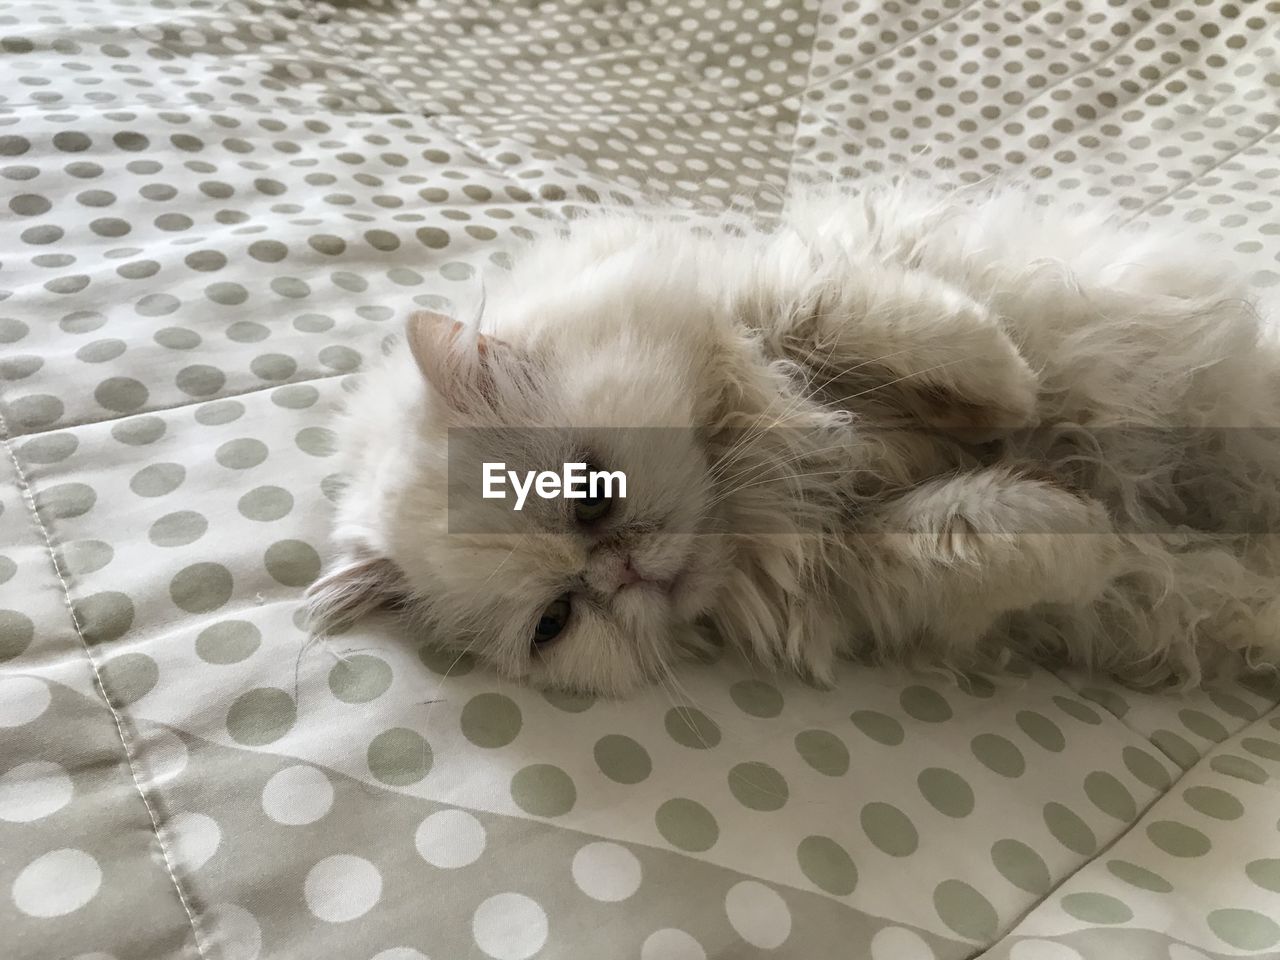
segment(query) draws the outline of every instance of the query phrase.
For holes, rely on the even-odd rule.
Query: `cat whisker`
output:
[[[473,637],[446,669],[437,686],[437,693],[442,692],[453,671],[470,652],[479,639],[478,635]],[[436,703],[444,702],[447,698],[441,696],[424,702],[428,708],[424,716],[424,725],[429,726],[432,710]]]

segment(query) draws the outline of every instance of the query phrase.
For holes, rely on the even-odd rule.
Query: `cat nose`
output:
[[[644,578],[634,567],[629,556],[622,557],[622,567],[618,574],[618,589],[636,583],[641,582]]]

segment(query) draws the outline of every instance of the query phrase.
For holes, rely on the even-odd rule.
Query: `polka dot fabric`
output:
[[[657,689],[624,704],[510,687],[464,659],[443,658],[382,616],[320,644],[308,637],[299,599],[322,566],[337,475],[328,424],[346,389],[411,308],[468,309],[484,272],[504,269],[519,246],[591,205],[664,205],[724,219],[774,211],[786,190],[808,180],[901,174],[950,185],[1017,177],[1047,198],[1111,205],[1136,222],[1180,223],[1228,244],[1264,296],[1280,277],[1275,205],[1280,197],[1280,4],[1257,1],[1059,3],[680,0],[520,6],[465,2],[68,0],[0,5],[0,417],[0,847],[0,911],[7,957],[142,958],[575,958],[592,951],[645,960],[852,956],[881,960],[1190,958],[1270,955],[1280,948],[1280,833],[1274,799],[1280,764],[1279,691],[1261,683],[1227,684],[1178,698],[1137,694],[1097,679],[1041,671],[956,685],[927,676],[847,668],[832,692],[761,674],[730,653],[682,672],[680,698]]]

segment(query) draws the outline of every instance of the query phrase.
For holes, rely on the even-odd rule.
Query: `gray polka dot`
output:
[[[53,485],[37,492],[35,498],[37,509],[42,516],[57,519],[69,519],[82,516],[90,511],[96,503],[97,495],[93,488],[83,483],[73,482]]]
[[[1052,878],[1048,868],[1041,857],[1030,847],[1024,843],[1011,839],[1001,839],[994,844],[991,851],[991,859],[997,870],[1007,881],[1020,889],[1037,896],[1043,896],[1051,890],[1053,885]]]
[[[251,371],[260,379],[276,381],[288,379],[297,371],[297,362],[285,354],[265,354],[254,358],[250,364]]]
[[[944,768],[932,767],[921,771],[917,779],[918,786],[923,796],[937,811],[952,818],[961,818],[969,815],[974,809],[974,793],[968,783],[959,774]]]
[[[62,563],[68,572],[77,576],[87,575],[105,567],[114,558],[114,551],[110,544],[100,540],[87,539],[71,541],[61,547]]]
[[[719,837],[719,827],[713,815],[701,803],[685,798],[674,798],[663,803],[656,812],[655,824],[661,836],[672,846],[687,852],[705,852],[715,845]]]
[[[748,762],[735,765],[728,773],[728,783],[731,794],[745,807],[758,811],[773,811],[781,809],[789,799],[789,790],[787,782],[779,772],[767,764],[760,762]]]
[[[227,338],[235,342],[244,343],[254,343],[262,341],[270,336],[270,330],[262,324],[253,321],[241,320],[230,324],[226,331]]]
[[[332,318],[317,314],[304,314],[293,320],[293,326],[301,332],[312,333],[324,332],[332,328],[336,324]]]
[[[425,643],[418,651],[418,656],[422,663],[438,675],[450,677],[456,677],[463,676],[471,672],[475,666],[475,659],[468,654],[453,650],[442,649]]]
[[[362,362],[359,354],[350,348],[334,345],[323,348],[319,353],[319,360],[325,366],[342,373],[353,372],[359,368]]]
[[[175,382],[179,390],[192,397],[206,397],[214,394],[221,390],[227,378],[223,372],[215,367],[203,364],[198,364],[183,368],[176,375]]]
[[[183,546],[196,541],[207,531],[208,523],[204,516],[193,511],[180,511],[165,515],[153,523],[149,531],[149,538],[154,545],[161,547],[170,547]]]
[[[858,729],[869,738],[879,743],[889,746],[894,746],[903,742],[905,734],[901,725],[898,721],[884,714],[869,710],[860,710],[853,713],[850,718]]]
[[[55,396],[39,394],[31,394],[14,398],[8,401],[7,418],[10,422],[24,429],[38,429],[48,427],[62,417],[64,410],[63,403]]]
[[[0,343],[8,344],[17,342],[23,339],[29,331],[29,326],[16,318],[0,317]]]
[[[392,671],[385,661],[370,655],[359,654],[340,659],[330,670],[328,684],[335,698],[347,704],[363,704],[378,698],[390,687],[392,680]]]
[[[234,741],[246,746],[263,746],[278,741],[291,729],[296,719],[296,705],[284,690],[271,687],[262,687],[250,690],[235,699],[228,710],[226,717],[227,732]]]
[[[447,232],[438,228],[419,228],[415,233],[418,240],[425,246],[431,249],[442,249],[448,246],[450,238]]]
[[[667,732],[676,743],[692,749],[709,749],[718,745],[721,739],[721,732],[719,726],[701,711],[692,707],[676,707],[667,711],[664,722]]]
[[[600,770],[610,779],[616,782],[629,785],[639,783],[647,779],[652,771],[652,762],[648,753],[643,746],[633,739],[624,735],[610,734],[597,741],[593,751],[593,755]]]
[[[1210,850],[1210,841],[1201,831],[1177,820],[1157,820],[1147,824],[1147,836],[1151,838],[1151,842],[1171,856],[1202,856]]]
[[[781,693],[771,684],[756,679],[735,683],[730,690],[731,697],[736,705],[747,714],[761,718],[771,718],[779,715],[783,707],[783,699]]]
[[[1162,729],[1153,732],[1150,737],[1151,742],[1184,770],[1189,769],[1199,761],[1200,755],[1196,749],[1178,734],[1166,729]]]
[[[133,603],[127,595],[112,590],[91,595],[73,603],[73,610],[76,621],[87,641],[92,644],[105,644],[120,639],[132,626],[135,614]]]
[[[1122,756],[1125,765],[1136,778],[1153,789],[1164,790],[1171,784],[1171,778],[1163,766],[1149,754],[1139,748],[1130,746],[1123,749]]]
[[[222,607],[230,598],[234,587],[231,572],[224,565],[208,562],[200,562],[185,567],[174,576],[170,583],[170,595],[175,605],[189,613],[198,614],[207,613]]]
[[[1133,912],[1123,902],[1112,896],[1091,892],[1079,892],[1064,895],[1060,901],[1064,911],[1077,919],[1087,923],[1101,925],[1125,923],[1133,918]]]
[[[951,707],[942,695],[930,688],[917,685],[904,689],[900,698],[902,709],[910,716],[922,722],[939,723],[950,719],[952,715]]]
[[[36,216],[46,213],[52,208],[48,199],[42,196],[34,194],[22,194],[10,198],[9,207],[12,212],[20,216]]]
[[[297,433],[295,441],[299,449],[308,454],[319,457],[326,457],[333,454],[335,447],[335,436],[331,430],[323,427],[307,427]]]
[[[267,459],[268,450],[265,444],[255,438],[240,438],[226,442],[219,446],[215,454],[216,461],[222,466],[229,469],[248,469],[258,466]]]
[[[1223,775],[1257,784],[1265,784],[1269,778],[1267,772],[1259,765],[1248,759],[1229,754],[1220,754],[1210,759],[1209,765],[1212,770]]]
[[[1183,798],[1188,805],[1200,813],[1217,820],[1230,821],[1238,819],[1244,815],[1244,805],[1234,795],[1216,787],[1198,785],[1189,787],[1183,791]]]
[[[175,463],[157,463],[146,467],[134,474],[130,481],[130,487],[137,495],[147,497],[157,497],[167,495],[181,485],[185,478],[186,472],[184,467]]]
[[[25,356],[0,357],[0,379],[14,381],[24,379],[38,371],[43,365],[43,359],[37,356],[28,355]]]
[[[1256,911],[1240,908],[1224,908],[1211,911],[1207,918],[1208,926],[1220,940],[1238,949],[1252,951],[1266,950],[1280,941],[1280,925],[1273,919]]]
[[[959,880],[946,880],[935,887],[933,899],[935,910],[945,925],[960,936],[983,942],[990,942],[998,929],[998,917],[990,902],[971,886]]]
[[[114,412],[125,413],[135,411],[146,403],[149,396],[147,388],[140,382],[132,378],[120,377],[112,377],[100,383],[94,392],[94,397],[101,406]]]
[[[1084,782],[1085,791],[1091,802],[1105,813],[1126,824],[1132,823],[1137,814],[1137,806],[1133,797],[1121,782],[1109,772],[1095,771],[1087,775]]]
[[[270,288],[280,296],[295,299],[305,298],[311,291],[309,285],[304,281],[295,277],[279,277],[271,279]]]
[[[275,521],[287,515],[293,507],[294,499],[288,491],[276,486],[262,486],[251,490],[239,499],[238,508],[241,514],[249,519],[265,522]]]
[[[178,327],[166,327],[154,333],[154,340],[159,344],[169,349],[180,350],[187,350],[196,348],[203,342],[199,334],[192,330]]]
[[[465,737],[477,746],[491,749],[506,746],[516,739],[522,725],[522,714],[516,703],[506,696],[496,693],[484,693],[472,697],[463,708],[460,718],[460,727]]]
[[[828,731],[820,730],[808,730],[796,735],[795,742],[796,750],[811,768],[827,776],[842,776],[849,770],[850,758],[848,750],[841,739]]]
[[[994,734],[981,734],[974,738],[971,744],[972,751],[977,759],[990,770],[1005,777],[1014,778],[1021,776],[1027,766],[1021,753],[1013,743],[1004,737]]]
[[[283,540],[270,545],[264,555],[264,563],[268,572],[273,579],[285,586],[299,588],[309,586],[319,575],[321,568],[321,560],[315,549],[305,542],[298,540]]]
[[[108,362],[117,358],[125,353],[127,348],[124,341],[112,338],[95,341],[81,346],[76,352],[77,359],[87,363],[101,363]]]
[[[400,727],[387,730],[377,735],[369,745],[366,756],[367,764],[372,775],[379,781],[395,786],[408,786],[421,781],[429,772],[433,763],[433,754],[427,741],[419,734],[407,728]]]
[[[331,274],[331,279],[335,286],[350,292],[362,292],[366,290],[368,286],[367,282],[364,278],[357,274],[345,271],[338,271]]]
[[[151,317],[165,316],[176,312],[181,306],[181,301],[169,294],[148,294],[140,299],[135,306],[136,311],[140,316]]]
[[[241,662],[251,656],[261,644],[261,633],[253,623],[242,620],[224,620],[206,627],[198,635],[195,642],[195,649],[201,660],[212,664],[223,665]]]
[[[549,704],[562,711],[575,714],[583,712],[591,707],[596,702],[593,695],[553,689],[542,690],[542,696]]]
[[[91,332],[98,329],[105,324],[106,318],[101,314],[90,311],[78,311],[65,315],[59,322],[59,327],[65,332],[73,334],[81,334]]]
[[[1056,802],[1051,802],[1045,805],[1043,812],[1045,824],[1056,839],[1071,851],[1081,855],[1091,855],[1097,847],[1097,843],[1094,833],[1080,817],[1064,805]]]
[[[119,442],[131,446],[144,446],[155,442],[164,436],[167,428],[164,420],[156,416],[140,416],[118,421],[111,428],[111,436]]]
[[[848,896],[856,888],[858,877],[856,866],[846,850],[828,836],[809,836],[800,842],[797,852],[797,859],[802,872],[818,888],[834,896]]]
[[[240,283],[228,282],[218,282],[205,287],[205,296],[212,302],[226,306],[237,306],[244,303],[248,298],[248,292]]]
[[[283,243],[269,240],[260,240],[250,245],[248,252],[253,259],[267,263],[276,263],[286,258],[288,254],[288,249]]]
[[[873,844],[883,852],[895,857],[905,857],[914,853],[918,847],[918,834],[910,819],[896,806],[881,801],[865,804],[861,813],[861,823],[864,831]]]
[[[1173,890],[1173,885],[1157,874],[1145,868],[1120,860],[1109,860],[1106,865],[1109,872],[1123,882],[1140,889],[1147,890],[1158,893],[1167,893]]]
[[[305,409],[313,406],[319,398],[319,391],[314,387],[308,384],[294,384],[279,388],[271,392],[271,400],[278,406],[288,409]]]
[[[340,237],[329,235],[314,235],[308,238],[308,244],[315,250],[320,253],[331,256],[338,256],[345,252],[347,244]]]
[[[15,610],[3,609],[0,613],[0,663],[15,660],[27,650],[34,637],[34,624],[27,616]]]
[[[201,272],[213,272],[221,269],[227,265],[227,257],[219,251],[211,250],[200,250],[188,254],[184,259],[185,265],[190,269]]]
[[[194,418],[199,424],[207,426],[218,426],[233,422],[241,417],[245,411],[245,407],[241,402],[233,400],[223,400],[203,404],[195,409]]]
[[[21,445],[19,452],[26,461],[37,464],[49,464],[61,462],[71,456],[78,449],[79,439],[72,433],[53,433],[31,439]]]
[[[1246,865],[1245,872],[1251,881],[1263,889],[1276,893],[1280,893],[1280,859],[1272,858],[1252,860]]]
[[[1061,752],[1065,747],[1065,739],[1061,731],[1055,723],[1047,717],[1039,713],[1028,710],[1018,711],[1015,719],[1017,724],[1026,735],[1041,747],[1052,752]]]
[[[159,680],[159,668],[151,657],[141,653],[125,653],[108,660],[99,670],[103,687],[116,705],[129,705],[139,700],[154,689]]]

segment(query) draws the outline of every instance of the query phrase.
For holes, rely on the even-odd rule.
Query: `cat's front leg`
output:
[[[1043,604],[1086,604],[1097,598],[1113,575],[1117,541],[1103,505],[1048,481],[1027,478],[1003,469],[989,469],[927,482],[888,502],[851,538],[862,572],[854,577],[865,641],[874,645],[877,656],[892,659],[919,652],[959,667],[983,660],[982,641],[1002,614]]]
[[[1036,423],[1038,376],[1020,353],[999,317],[941,278],[891,264],[866,264],[828,278],[809,310],[793,309],[774,314],[764,326],[774,350],[811,372],[812,385],[829,401],[879,422],[899,421],[936,427],[993,429],[1025,427]]]

